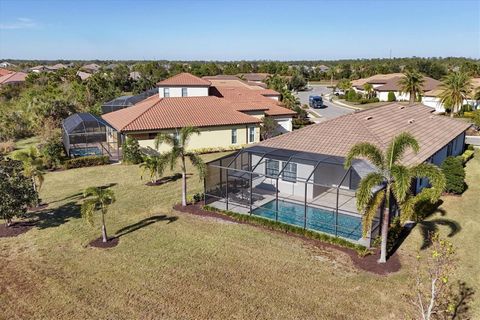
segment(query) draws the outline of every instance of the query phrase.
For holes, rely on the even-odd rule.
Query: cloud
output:
[[[0,24],[0,29],[4,30],[25,29],[33,28],[37,27],[37,25],[35,21],[29,18],[25,18],[22,17],[18,18],[13,22],[9,23]]]

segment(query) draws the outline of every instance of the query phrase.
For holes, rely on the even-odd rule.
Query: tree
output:
[[[465,180],[465,171],[462,159],[458,157],[447,157],[441,166],[442,171],[445,176],[446,180],[446,184],[445,191],[451,193],[460,194],[464,191],[466,187]]]
[[[307,83],[307,82],[303,76],[304,75],[298,74],[300,73],[295,73],[289,82],[288,86],[290,90],[298,91],[303,89],[306,87]]]
[[[414,70],[407,70],[404,74],[404,76],[399,80],[399,84],[401,88],[401,93],[409,93],[409,104],[413,104],[416,100],[417,96],[421,94],[423,90],[424,77],[418,71]]]
[[[388,100],[389,102],[393,102],[396,101],[396,97],[394,92],[393,91],[389,91],[388,94]]]
[[[374,91],[373,85],[369,83],[365,83],[363,86],[363,88],[366,93],[367,99],[371,99]]]
[[[260,133],[263,141],[264,140],[265,140],[272,137],[275,133],[278,125],[276,121],[273,118],[269,117],[263,117],[262,120],[262,125],[260,129]]]
[[[27,207],[35,202],[38,198],[37,193],[34,189],[30,178],[25,176],[23,172],[24,169],[21,161],[13,160],[0,155],[0,218],[5,220],[7,227],[12,224],[12,219],[15,217],[25,213]]]
[[[342,79],[338,82],[337,87],[345,92],[345,93],[352,88],[352,83],[347,79]]]
[[[14,155],[15,159],[23,162],[24,172],[25,176],[31,179],[33,189],[38,196],[38,192],[43,184],[44,180],[43,160],[37,148],[32,147],[27,151],[23,152],[19,152]],[[39,201],[38,197],[36,198],[35,205],[39,205]]]
[[[443,80],[441,86],[442,91],[440,94],[440,101],[447,107],[451,108],[451,118],[459,111],[461,106],[463,105],[463,101],[467,99],[472,90],[471,78],[466,73],[460,72],[452,72],[447,75]]]
[[[205,164],[199,155],[195,153],[187,151],[188,142],[193,134],[199,135],[200,133],[199,129],[194,127],[183,127],[173,135],[169,134],[159,133],[155,139],[155,148],[157,149],[164,143],[170,147],[170,151],[166,152],[161,155],[161,164],[160,168],[163,168],[165,164],[169,164],[172,171],[179,159],[181,163],[182,179],[182,206],[186,206],[186,197],[187,191],[186,178],[187,174],[186,161],[188,158],[199,173],[200,179],[204,177],[206,168]]]
[[[130,164],[138,164],[142,162],[142,155],[138,141],[136,139],[129,137],[128,136],[122,146],[123,162]]]
[[[289,109],[293,110],[301,105],[300,101],[291,91],[287,89],[283,89],[281,92],[282,97],[281,101],[284,105],[286,107]]]
[[[143,179],[144,174],[148,171],[150,176],[150,179],[153,184],[158,180],[159,176],[163,173],[165,166],[165,164],[160,155],[149,155],[144,157],[143,161],[144,162],[140,164],[140,168],[142,168],[142,173],[141,178]]]
[[[445,178],[439,168],[431,164],[424,163],[411,167],[404,166],[400,162],[406,150],[410,147],[416,154],[419,149],[418,143],[412,135],[405,132],[394,137],[384,153],[375,145],[368,142],[356,144],[350,150],[345,160],[345,168],[350,167],[354,158],[363,157],[369,160],[378,169],[362,178],[356,194],[358,212],[363,212],[363,233],[365,237],[368,233],[374,217],[383,205],[383,218],[381,228],[381,252],[380,263],[386,263],[388,233],[390,218],[390,200],[392,195],[400,207],[400,217],[403,222],[413,217],[413,209],[416,203],[421,200],[427,200],[434,202],[439,198],[445,186]],[[413,178],[426,178],[430,181],[431,188],[424,188],[421,192],[414,196],[410,194],[411,186]],[[378,186],[384,187],[376,192],[371,191]]]
[[[101,221],[102,225],[101,229],[102,233],[102,242],[108,242],[107,232],[105,224],[105,216],[108,210],[108,206],[114,202],[115,200],[114,192],[110,189],[98,187],[90,187],[84,190],[83,197],[87,199],[82,203],[81,210],[81,214],[85,221],[87,221],[90,225],[94,226],[93,216],[96,211],[100,211],[101,215]]]

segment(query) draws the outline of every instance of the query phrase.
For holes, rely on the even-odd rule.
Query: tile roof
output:
[[[157,83],[157,86],[209,86],[211,85],[210,81],[197,77],[189,73],[180,73]]]
[[[349,114],[313,125],[263,141],[256,145],[269,147],[324,154],[345,157],[353,145],[360,142],[370,142],[384,150],[393,137],[402,132],[409,132],[416,138],[420,145],[420,151],[416,155],[409,149],[405,154],[401,162],[407,165],[422,163],[467,129],[470,124],[443,116],[433,114],[431,108],[420,104],[409,106],[404,106],[394,103],[383,106]]]
[[[375,88],[376,91],[401,91],[401,86],[399,82],[402,78],[404,76],[398,77],[397,77],[387,80],[384,85]],[[423,90],[424,91],[428,91],[436,89],[441,83],[441,82],[432,78],[428,77],[423,77],[424,81],[422,86]]]
[[[8,74],[1,76],[0,77],[0,85],[7,84],[11,84],[15,83],[24,82],[27,76],[27,74],[23,72],[16,72]]]
[[[106,114],[102,116],[107,122],[119,131],[146,131],[194,126],[199,127],[244,124],[261,123],[259,119],[236,110],[232,105],[223,99],[211,96],[201,97],[161,98],[157,95],[155,95],[142,101],[131,107]]]
[[[244,73],[238,75],[242,77],[242,78],[248,81],[263,81],[267,79],[270,75],[269,73]]]
[[[431,97],[438,97],[443,91],[443,89],[441,83],[435,88],[425,92],[424,95],[424,96]],[[475,93],[479,88],[480,90],[480,78],[472,78],[471,80],[472,90],[469,95],[471,97],[473,97]]]
[[[0,69],[0,76],[2,76],[13,73],[14,72],[7,69],[1,68]]]

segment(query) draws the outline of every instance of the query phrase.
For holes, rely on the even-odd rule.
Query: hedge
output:
[[[109,162],[109,157],[107,156],[84,156],[86,157],[81,157],[70,159],[64,162],[64,168],[67,169],[86,167],[102,165],[108,164]]]
[[[470,160],[473,156],[475,152],[474,150],[466,150],[463,154],[459,156],[462,160],[464,164]]]
[[[202,209],[209,211],[223,214],[230,217],[239,222],[247,222],[256,225],[262,226],[270,229],[300,235],[312,239],[319,240],[323,242],[355,250],[361,257],[372,253],[369,249],[362,245],[356,244],[342,238],[331,236],[326,234],[304,229],[300,227],[282,223],[252,215],[241,214],[230,211],[222,210],[211,206],[205,205]]]
[[[445,176],[446,180],[446,184],[445,191],[449,193],[460,194],[466,189],[466,185],[464,181],[465,179],[465,170],[463,164],[463,159],[460,155],[460,157],[447,157],[441,166],[442,171]]]

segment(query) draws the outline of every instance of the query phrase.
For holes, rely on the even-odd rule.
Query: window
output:
[[[187,97],[188,93],[187,95],[187,88],[182,88],[182,97]]]
[[[149,140],[154,139],[155,139],[158,134],[159,133],[148,133],[148,139],[151,139]]]
[[[279,172],[279,161],[270,159],[266,159],[266,175],[269,177],[277,177],[277,176]]]
[[[237,129],[232,129],[231,134],[231,143],[233,144],[237,144]]]
[[[178,131],[177,131],[173,133],[172,132],[172,137],[176,140],[178,141],[180,137],[180,135]]]
[[[163,89],[164,93],[164,97],[170,97],[170,95],[169,88],[165,88]]]
[[[249,127],[249,142],[251,143],[255,142],[255,127]]]
[[[292,182],[296,182],[297,180],[297,164],[295,163],[289,163],[283,162],[283,166],[282,179],[285,181]]]

